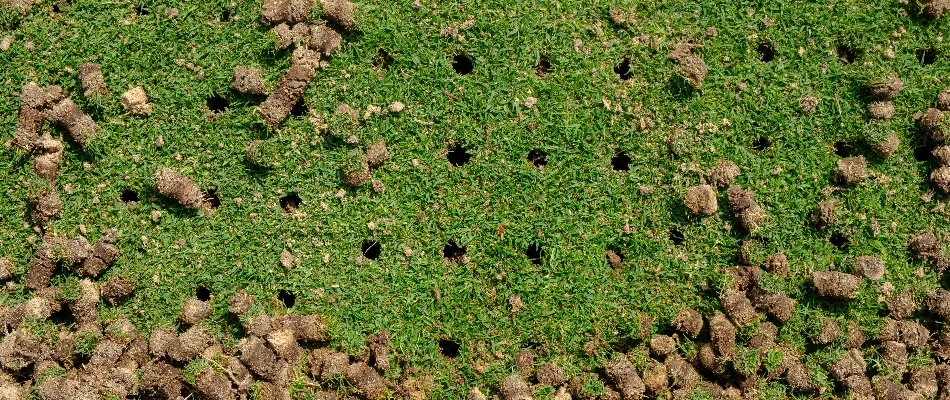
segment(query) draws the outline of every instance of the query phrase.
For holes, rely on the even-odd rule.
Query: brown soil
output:
[[[349,363],[349,355],[339,352],[334,352],[324,348],[312,351],[307,363],[310,365],[311,374],[314,378],[325,382],[332,379],[343,376]]]
[[[34,196],[30,198],[29,202],[31,206],[31,218],[37,223],[41,225],[45,224],[58,216],[62,209],[62,203],[55,188],[50,187],[42,190]]]
[[[118,249],[114,244],[117,238],[118,232],[116,229],[111,229],[89,250],[89,256],[84,259],[81,266],[75,270],[80,276],[89,277],[98,277],[107,269],[113,265],[119,253]]]
[[[902,89],[904,85],[904,83],[900,77],[889,77],[882,81],[875,82],[868,84],[868,91],[870,95],[879,100],[893,100]]]
[[[676,351],[676,339],[670,336],[664,335],[654,335],[649,342],[649,346],[652,353],[653,354],[658,357],[663,358]]]
[[[516,375],[509,375],[499,384],[499,398],[502,400],[531,400],[531,390],[527,383],[520,377]]]
[[[90,63],[84,63],[78,69],[80,82],[83,89],[83,97],[89,100],[97,101],[109,98],[111,95],[105,83],[104,76],[101,69],[98,65]]]
[[[303,351],[297,343],[292,330],[284,328],[272,330],[266,337],[267,342],[271,348],[275,351],[280,359],[296,364],[303,354]]]
[[[295,60],[285,74],[280,78],[276,90],[258,107],[257,112],[272,129],[276,128],[290,113],[296,103],[301,99],[315,72],[314,64],[319,61],[319,53],[314,53],[315,57],[311,59]]]
[[[173,341],[167,344],[166,349],[166,353],[169,358],[177,362],[186,362],[192,360],[210,346],[214,344],[214,339],[209,333],[202,328],[197,326],[192,326]]]
[[[233,314],[240,316],[247,312],[253,304],[255,300],[255,296],[249,295],[244,289],[238,291],[231,300],[229,304],[228,310]]]
[[[156,173],[155,180],[155,187],[157,192],[186,208],[193,209],[198,209],[203,205],[204,197],[200,187],[190,179],[179,173],[167,167],[159,167]]]
[[[942,250],[942,244],[931,231],[927,230],[916,235],[909,241],[908,248],[911,253],[918,259],[935,265],[939,269],[945,269],[948,261]]]
[[[812,114],[816,111],[819,101],[818,97],[812,96],[807,96],[800,99],[800,104],[802,111],[808,114]]]
[[[280,318],[275,318],[275,328],[285,328],[293,330],[296,340],[304,342],[324,342],[329,340],[326,325],[322,317],[315,315],[292,315]]]
[[[950,193],[950,166],[941,166],[936,169],[932,171],[930,177],[932,183],[937,190],[942,193]]]
[[[195,387],[199,393],[209,400],[231,400],[235,399],[235,394],[231,387],[231,383],[227,377],[217,372],[212,368],[206,368],[198,373],[195,378]]]
[[[728,268],[725,272],[731,279],[731,288],[741,291],[747,291],[752,289],[758,282],[764,270],[756,266],[739,266]]]
[[[907,345],[908,348],[913,350],[921,348],[925,346],[930,337],[930,331],[920,323],[915,321],[902,321],[898,322],[899,336],[901,342]]]
[[[770,273],[775,274],[781,276],[785,276],[788,272],[788,267],[789,265],[787,257],[784,253],[774,253],[767,258],[763,266],[764,270]]]
[[[376,370],[363,363],[355,363],[347,367],[345,375],[346,380],[355,388],[357,393],[364,399],[371,400],[378,400],[386,397],[387,393],[386,383]]]
[[[847,300],[855,298],[861,285],[861,278],[853,275],[841,272],[829,271],[823,272],[817,271],[812,273],[812,282],[815,289],[819,296],[831,299],[842,300]]]
[[[848,328],[847,337],[845,341],[845,347],[849,349],[854,348],[861,348],[867,340],[866,334],[862,328],[853,322],[848,322]]]
[[[136,288],[136,285],[134,281],[118,276],[112,276],[102,285],[101,290],[103,299],[111,304],[117,304],[122,302],[129,298]]]
[[[848,352],[843,354],[839,359],[829,366],[829,372],[834,379],[846,387],[853,389],[855,385],[850,385],[858,382],[849,381],[850,378],[859,377],[868,380],[865,374],[867,366],[862,354],[859,349],[853,349]]]
[[[946,13],[950,12],[950,1],[946,0],[924,0],[916,4],[921,6],[921,11],[926,15],[932,19],[938,19]]]
[[[672,324],[674,329],[691,338],[695,338],[699,336],[704,326],[704,322],[702,316],[698,311],[688,308],[683,308],[678,313]]]
[[[639,399],[643,394],[645,390],[645,386],[633,365],[624,355],[620,357],[608,362],[604,366],[604,371],[620,394],[622,399]]]
[[[813,390],[815,385],[808,370],[797,357],[790,356],[786,353],[783,358],[782,364],[785,370],[785,379],[791,389],[797,392],[805,392]]]
[[[335,53],[340,48],[342,41],[341,35],[337,32],[324,24],[315,24],[310,27],[309,40],[309,48],[320,53],[324,56],[329,56]]]
[[[932,154],[936,162],[941,166],[950,166],[950,146],[944,145],[935,148],[932,152]]]
[[[657,396],[669,390],[669,373],[665,364],[657,362],[652,362],[644,371],[642,380],[643,381],[646,393],[651,396]]]
[[[753,192],[745,190],[738,186],[734,185],[728,189],[727,193],[730,211],[736,216],[743,228],[750,232],[754,231],[766,219],[766,215],[760,206],[755,202]]]
[[[187,325],[193,325],[208,317],[211,313],[211,307],[209,303],[204,301],[199,300],[196,298],[188,298],[182,307],[179,317],[181,322]]]
[[[922,366],[912,367],[909,372],[909,382],[908,382],[910,389],[926,398],[932,398],[936,396],[938,392],[937,378],[935,368],[933,365],[924,365]]]
[[[371,335],[366,338],[369,346],[369,357],[368,364],[374,367],[378,370],[384,373],[389,369],[390,363],[390,344],[391,338],[388,330],[384,329],[377,334]],[[526,376],[530,375],[530,369],[533,368],[533,353],[529,350],[522,350],[516,358],[516,363],[520,369],[528,368],[528,372]]]
[[[321,0],[325,18],[337,24],[341,27],[347,30],[353,30],[358,27],[354,18],[354,4],[347,0]]]
[[[870,146],[875,153],[882,158],[888,158],[896,152],[900,146],[901,142],[896,134],[892,133],[892,134],[882,141],[877,143],[870,143]]]
[[[906,345],[900,342],[886,341],[881,344],[881,351],[884,364],[891,368],[893,371],[901,374],[905,372],[908,358],[908,349]]]
[[[683,76],[693,87],[699,88],[708,74],[708,68],[704,61],[694,53],[694,49],[699,46],[686,41],[683,41],[675,45],[669,56],[669,58],[678,64],[677,72]]]
[[[785,323],[789,321],[794,314],[796,306],[796,301],[784,293],[780,292],[767,292],[757,287],[749,291],[748,295],[753,304],[757,307],[764,310],[771,318],[780,323]]]
[[[936,101],[935,107],[939,110],[946,112],[950,112],[950,89],[943,89],[938,95]]]
[[[905,320],[918,310],[918,307],[912,293],[909,291],[904,291],[899,294],[894,296],[887,300],[886,305],[887,308],[891,317],[897,320]]]
[[[837,182],[844,185],[853,185],[859,183],[867,178],[867,164],[865,158],[861,156],[840,159],[837,163],[835,173]]]
[[[946,138],[945,113],[935,108],[930,108],[922,115],[918,123],[921,130],[927,137],[930,141],[938,143],[943,142]]]
[[[736,329],[728,319],[721,313],[716,313],[709,321],[709,325],[710,339],[713,346],[719,356],[726,359],[732,359],[735,350],[736,338]]]
[[[825,345],[830,344],[835,341],[840,334],[841,329],[838,323],[834,320],[826,317],[822,322],[822,326],[820,331],[812,337],[812,342],[819,345]]]
[[[466,399],[469,400],[487,400],[487,398],[477,387],[473,387],[468,393]]]
[[[527,377],[531,377],[534,372],[534,368],[535,356],[533,351],[529,349],[522,349],[515,355],[514,360],[515,365],[520,376]]]
[[[50,281],[57,267],[55,255],[52,249],[53,248],[44,242],[36,251],[30,262],[29,269],[24,284],[27,289],[39,290],[50,286]]]
[[[538,367],[536,374],[536,380],[541,384],[549,385],[553,387],[558,387],[564,385],[566,382],[566,378],[564,373],[552,360]]]
[[[873,119],[882,120],[890,119],[894,116],[895,108],[891,101],[874,101],[867,104],[869,116]]]
[[[14,263],[9,258],[5,257],[0,257],[0,282],[9,280],[13,277],[16,270]]]
[[[371,176],[369,165],[364,162],[364,163],[356,165],[351,169],[343,169],[343,179],[346,184],[352,187],[358,187],[363,185],[370,180]]]
[[[370,168],[373,169],[378,169],[389,159],[389,153],[386,146],[385,141],[381,139],[369,145],[366,151],[365,157]]]
[[[713,215],[718,209],[718,205],[715,191],[711,185],[699,185],[688,189],[685,196],[684,203],[691,214],[695,215],[706,216]]]
[[[153,111],[153,107],[151,103],[148,102],[148,98],[143,88],[141,87],[135,87],[124,93],[121,97],[120,102],[124,110],[134,115],[144,116],[151,115]]]
[[[680,389],[689,392],[693,390],[701,380],[699,374],[691,364],[677,354],[673,354],[665,360],[665,364],[670,375],[671,383],[671,387],[675,389]]]
[[[36,139],[33,143],[33,151],[35,156],[33,170],[36,175],[49,181],[54,184],[57,179],[64,155],[64,148],[62,142],[54,139],[48,134],[44,134],[42,138]]]
[[[707,171],[706,175],[708,180],[711,185],[721,188],[725,188],[729,186],[733,183],[740,173],[740,169],[734,162],[727,160],[719,160],[714,167]]]
[[[282,50],[288,48],[295,43],[299,41],[292,27],[285,23],[281,23],[270,30],[274,38],[275,47]]]
[[[832,199],[819,203],[816,212],[812,214],[811,218],[814,226],[819,229],[825,229],[833,225],[835,221],[835,215],[836,211],[835,209],[836,201]]]
[[[260,13],[263,21],[268,24],[275,25],[286,21],[287,17],[287,9],[289,5],[289,0],[265,0]]]
[[[727,290],[720,298],[721,307],[725,313],[734,324],[738,326],[743,326],[748,324],[755,320],[758,316],[751,302],[746,296],[744,292],[733,290]]]
[[[615,269],[618,269],[622,267],[622,259],[619,254],[612,250],[606,250],[606,257],[610,266]]]
[[[266,93],[266,90],[260,69],[251,67],[236,66],[234,70],[233,77],[231,83],[231,88],[235,91],[241,93],[253,95],[262,95]]]
[[[882,279],[886,271],[884,262],[880,258],[873,256],[860,256],[855,261],[853,268],[855,273],[865,277],[866,278],[877,281]]]
[[[266,380],[273,382],[278,379],[279,367],[276,353],[266,346],[264,341],[255,337],[246,338],[239,348],[239,359],[256,375]]]
[[[37,96],[36,92],[42,90],[31,82],[24,86],[21,97],[21,103],[13,140],[13,145],[22,150],[29,150],[33,147],[33,143],[38,140],[45,120],[42,110],[35,107],[27,103],[27,98],[31,96]]]

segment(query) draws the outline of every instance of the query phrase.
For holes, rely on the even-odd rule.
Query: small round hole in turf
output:
[[[540,77],[544,77],[545,76],[553,71],[551,62],[547,58],[542,56],[539,60],[536,66],[536,75]]]
[[[631,78],[633,74],[629,58],[625,57],[621,62],[614,67],[614,71],[618,76],[622,80],[627,80]]]
[[[120,194],[120,198],[123,203],[128,203],[135,202],[139,201],[139,197],[137,191],[130,189],[124,189]]]
[[[529,245],[525,251],[526,256],[532,264],[536,265],[540,265],[544,256],[544,251],[539,244],[534,243],[534,244]]]
[[[757,48],[757,51],[760,55],[760,60],[767,63],[773,61],[776,55],[776,52],[772,44],[767,43],[760,43]]]
[[[447,339],[442,339],[438,342],[440,354],[448,358],[457,358],[460,354],[460,345],[453,340]]]
[[[447,153],[447,158],[451,165],[456,167],[460,167],[468,163],[471,158],[471,155],[466,148],[458,144],[452,143],[449,147]]]
[[[296,299],[296,295],[289,291],[282,289],[278,291],[278,298],[281,302],[287,308],[291,308],[295,305]]]
[[[227,109],[229,105],[229,101],[221,95],[214,93],[213,95],[206,98],[206,104],[209,110],[214,113],[222,113]]]
[[[548,154],[542,150],[537,148],[532,150],[528,152],[527,159],[536,167],[541,168],[546,166],[548,162],[546,158]]]
[[[452,262],[459,262],[463,258],[466,253],[466,247],[460,246],[454,241],[450,241],[443,247],[442,251],[444,258]]]
[[[294,212],[301,206],[302,200],[299,196],[297,192],[291,192],[281,197],[279,200],[281,208],[286,212]]]
[[[611,164],[612,168],[616,171],[620,171],[624,172],[629,171],[629,166],[632,160],[625,152],[619,152],[611,158]]]
[[[361,250],[364,257],[370,260],[377,260],[381,254],[381,246],[378,241],[372,240],[365,240],[361,246]]]
[[[829,237],[829,242],[837,248],[842,249],[846,248],[849,244],[849,240],[848,237],[839,232],[836,232]]]
[[[203,301],[209,301],[211,297],[211,293],[209,289],[202,285],[200,285],[196,288],[195,292],[195,296],[198,300]]]
[[[836,155],[840,157],[850,157],[853,153],[853,146],[846,141],[837,141],[834,145]]]
[[[455,72],[460,75],[466,75],[472,72],[474,68],[474,62],[468,55],[464,54],[456,54],[453,58],[452,66]]]

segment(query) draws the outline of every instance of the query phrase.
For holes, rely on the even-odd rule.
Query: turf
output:
[[[856,323],[876,333],[884,307],[876,301],[883,282],[919,293],[940,286],[938,272],[909,256],[905,247],[909,236],[927,228],[949,235],[944,198],[932,195],[928,177],[933,165],[914,150],[923,143],[911,116],[929,107],[950,76],[947,19],[929,22],[898,1],[770,2],[496,1],[464,2],[359,2],[359,31],[345,34],[343,47],[315,77],[304,98],[310,113],[328,115],[342,102],[360,111],[398,101],[408,106],[399,114],[368,119],[360,138],[384,138],[393,157],[372,176],[386,186],[383,193],[345,187],[339,171],[348,146],[325,139],[304,115],[292,117],[275,133],[264,128],[252,113],[260,99],[235,94],[227,88],[235,65],[260,66],[272,88],[290,62],[259,21],[257,2],[44,1],[23,16],[0,8],[0,35],[14,35],[12,48],[0,53],[0,139],[11,140],[23,83],[60,84],[104,129],[86,153],[70,142],[58,183],[65,208],[48,230],[70,236],[118,227],[120,256],[107,275],[127,276],[139,284],[133,298],[121,306],[104,308],[103,319],[124,313],[142,329],[174,325],[182,303],[202,285],[213,295],[212,329],[227,336],[239,329],[227,315],[227,299],[241,288],[261,298],[268,313],[318,313],[330,321],[332,346],[359,353],[367,335],[387,328],[393,333],[394,377],[410,365],[432,381],[430,398],[458,398],[475,385],[488,392],[513,370],[513,355],[526,346],[563,363],[571,374],[600,366],[614,352],[636,346],[640,312],[654,317],[653,332],[671,332],[670,321],[684,304],[712,312],[742,238],[755,240],[757,258],[783,250],[791,262],[789,277],[770,282],[800,301],[795,317],[781,329],[780,339],[804,351],[815,314]],[[838,141],[854,144],[853,154],[870,154],[859,143],[868,119],[861,88],[867,79],[899,75],[907,85],[895,101],[896,116],[886,123],[903,142],[895,155],[885,160],[869,157],[872,178],[850,189],[832,186]],[[26,199],[40,187],[30,171],[30,157],[6,147],[0,151],[0,251],[15,260],[19,282],[41,237],[30,223]],[[737,183],[753,191],[771,219],[751,236],[726,211],[724,190],[719,192],[720,212],[704,219],[687,217],[682,197],[718,159],[732,160],[742,168]],[[884,281],[864,284],[857,300],[844,305],[815,299],[805,283],[812,270],[845,269],[860,255],[878,255],[889,268]],[[152,187],[157,167],[174,167],[217,195],[222,203],[214,212],[190,212],[160,198]],[[686,88],[667,54],[684,38],[696,42],[710,72],[700,90]],[[99,63],[114,97],[98,105],[83,102],[75,70],[89,61]],[[132,117],[121,110],[117,94],[142,85],[156,109],[150,117]],[[278,163],[268,170],[245,162],[245,148],[255,138],[279,143]],[[820,200],[838,199],[838,222],[827,231],[815,231],[808,219]],[[466,148],[472,159],[457,168],[446,159],[450,142]],[[620,28],[608,18],[610,6],[637,14],[634,24]],[[840,342],[808,357],[809,365],[824,365],[843,349]],[[440,252],[449,241],[466,248],[462,262],[447,262]],[[360,260],[364,240],[378,241],[382,252],[376,261]],[[30,296],[18,285],[2,292],[3,303],[19,303]],[[470,74],[454,72],[452,59],[461,53],[475,62]],[[279,199],[292,191],[302,200],[295,213],[284,212]],[[205,101],[217,93],[229,101],[226,111],[212,114]],[[610,159],[620,151],[631,157],[628,172],[614,171]],[[802,113],[799,100],[809,94],[821,100],[814,115]],[[603,254],[610,247],[624,255],[623,268],[612,269]],[[299,258],[299,266],[287,271],[278,261],[285,248]],[[547,165],[539,170],[527,158],[533,148],[547,152]],[[440,340],[459,344],[456,358],[440,355]],[[475,23],[454,37],[441,33],[471,17]],[[538,265],[523,254],[531,244],[543,250]],[[295,295],[290,310],[276,297],[280,289]],[[621,80],[614,68],[627,59],[630,79]],[[833,233],[848,237],[843,249],[828,242]],[[763,62],[763,43],[775,49],[774,60]],[[540,77],[535,68],[543,58],[552,70]],[[122,202],[122,191],[134,191],[139,201]],[[524,304],[516,314],[509,301],[516,295]],[[680,245],[670,240],[671,229],[683,235]],[[168,7],[176,7],[181,15],[166,17]],[[392,62],[380,66],[383,50]]]

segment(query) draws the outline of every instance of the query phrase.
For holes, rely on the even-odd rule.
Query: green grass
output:
[[[398,115],[367,120],[360,135],[385,138],[392,157],[373,177],[386,185],[385,193],[344,187],[339,171],[349,148],[320,135],[305,117],[292,117],[273,133],[254,122],[255,101],[227,89],[234,65],[260,66],[272,86],[290,63],[290,54],[275,50],[254,2],[230,2],[45,0],[22,18],[3,8],[0,35],[14,35],[13,48],[0,54],[0,139],[11,140],[23,83],[60,84],[104,129],[86,153],[70,142],[58,184],[65,209],[48,230],[73,237],[84,227],[92,241],[106,228],[120,228],[118,260],[105,276],[122,275],[138,282],[134,297],[119,307],[104,307],[103,319],[122,312],[142,329],[175,323],[182,302],[202,284],[214,294],[211,330],[224,335],[237,334],[226,318],[228,298],[242,288],[259,297],[268,313],[317,313],[329,319],[333,346],[359,353],[367,334],[390,329],[394,357],[420,369],[434,382],[431,398],[458,398],[474,385],[488,392],[514,369],[513,356],[526,345],[540,350],[539,362],[557,358],[571,371],[602,365],[622,338],[632,336],[639,311],[654,317],[653,332],[670,332],[670,321],[684,304],[711,313],[741,239],[752,237],[762,255],[785,251],[791,263],[789,277],[769,282],[798,300],[797,315],[780,331],[780,339],[803,351],[808,345],[806,315],[822,315],[876,330],[883,308],[876,300],[883,282],[865,282],[858,300],[844,304],[815,299],[805,281],[812,270],[847,269],[856,256],[874,254],[887,262],[886,282],[921,293],[939,286],[937,271],[909,257],[904,245],[911,234],[930,227],[939,235],[949,234],[944,198],[922,199],[929,191],[929,163],[915,160],[913,150],[922,142],[910,116],[929,107],[939,91],[950,86],[950,49],[942,37],[950,23],[924,21],[896,1],[770,2],[498,1],[424,3],[415,9],[411,1],[358,3],[360,30],[345,34],[343,47],[311,83],[305,101],[311,112],[328,116],[343,101],[359,111],[400,101],[408,107]],[[903,141],[896,154],[885,160],[870,157],[871,178],[854,188],[831,190],[837,140],[855,142],[857,154],[870,154],[856,142],[869,129],[860,87],[865,81],[892,73],[907,83],[895,102],[896,117],[883,124]],[[35,187],[30,157],[4,147],[0,154],[0,251],[16,262],[20,282],[41,237],[29,222],[26,200]],[[688,218],[681,196],[719,159],[731,159],[743,169],[737,183],[753,191],[771,219],[753,235],[744,234],[725,208],[725,192],[720,190],[720,213],[704,219]],[[160,198],[152,188],[155,169],[169,165],[219,195],[222,205],[212,213],[186,211]],[[710,73],[699,91],[683,91],[667,53],[684,38],[697,42]],[[75,69],[89,60],[100,63],[114,98],[94,107],[82,100]],[[129,117],[118,104],[118,95],[133,86],[143,86],[156,109],[150,118]],[[807,216],[829,196],[839,200],[838,223],[826,232],[814,231]],[[251,167],[244,158],[251,140],[267,140],[270,169]],[[444,157],[449,141],[464,145],[473,156],[467,165],[453,168]],[[450,240],[467,247],[463,264],[446,263],[439,251]],[[636,22],[625,30],[609,22],[611,5],[636,13]],[[369,238],[383,245],[378,261],[358,263],[361,243]],[[277,199],[294,190],[304,201],[296,214],[284,213]],[[471,75],[456,75],[450,61],[461,52],[476,62]],[[461,40],[439,34],[442,28],[463,23],[470,15],[475,22]],[[217,92],[231,101],[226,113],[210,114],[204,100]],[[461,344],[459,358],[441,357],[437,342],[445,337]],[[629,173],[612,171],[610,158],[620,150],[632,157]],[[606,247],[619,248],[625,257],[623,269],[611,269],[603,255]],[[534,147],[548,152],[548,165],[540,172],[525,157]],[[844,64],[837,55],[838,45],[850,45],[861,53],[854,64]],[[287,271],[277,261],[284,248],[299,256],[301,266]],[[821,99],[816,114],[801,113],[798,99],[810,94]],[[281,288],[296,294],[296,305],[286,312],[275,296]],[[532,243],[544,248],[542,264],[534,265],[522,253]],[[31,296],[20,288],[3,291],[3,303],[17,303]],[[759,43],[772,43],[778,54],[771,63],[760,62]],[[381,48],[394,58],[388,69],[374,69],[373,60]],[[841,251],[827,241],[831,232],[846,234],[851,244]],[[612,69],[628,57],[633,77],[623,82]],[[938,52],[934,63],[922,66],[916,51],[931,48]],[[123,190],[136,190],[141,201],[129,206],[118,200]],[[535,75],[535,65],[543,56],[554,70],[543,78]],[[811,356],[824,361],[842,348],[838,343]],[[584,344],[595,339],[602,343],[594,357],[583,352]],[[667,237],[674,226],[686,239],[677,247]],[[514,315],[508,300],[518,294],[525,306]],[[759,152],[752,143],[766,136],[772,145]],[[176,64],[176,58],[199,67],[204,76]],[[177,6],[181,16],[167,19],[163,9]],[[220,23],[222,10],[241,19]],[[532,109],[522,105],[528,96],[539,99]],[[137,4],[151,13],[136,16]]]

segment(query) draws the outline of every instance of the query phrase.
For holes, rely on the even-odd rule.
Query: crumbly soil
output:
[[[931,142],[940,143],[946,139],[945,114],[944,112],[935,108],[930,108],[922,115],[918,123],[921,131]]]
[[[244,290],[240,290],[233,296],[229,304],[228,308],[229,312],[238,316],[244,315],[248,311],[255,301],[255,297],[249,294]]]
[[[747,298],[745,293],[737,290],[726,290],[724,294],[720,297],[720,302],[724,312],[735,325],[740,326],[747,325],[757,318],[757,314],[753,306],[751,301]]]
[[[736,217],[744,229],[751,232],[757,229],[766,219],[766,215],[764,211],[754,199],[754,195],[751,191],[743,190],[740,186],[734,185],[727,190],[727,196],[730,210]]]
[[[904,87],[904,83],[902,79],[898,77],[888,77],[886,79],[868,84],[868,91],[871,96],[878,100],[888,101],[893,100]]]
[[[950,112],[950,89],[943,89],[938,95],[935,104],[935,108],[944,112]]]
[[[204,196],[199,186],[190,179],[183,175],[167,167],[159,167],[156,173],[155,180],[155,188],[158,193],[176,202],[182,206],[189,209],[199,209],[203,204],[204,200]]]
[[[880,157],[885,159],[891,156],[899,149],[901,142],[896,133],[892,133],[882,140],[870,143],[870,146],[875,153]]]
[[[704,61],[695,54],[694,50],[699,46],[686,41],[683,41],[675,45],[669,56],[678,65],[677,72],[690,84],[695,88],[701,87],[704,80],[708,74],[708,68]]]
[[[368,146],[365,155],[368,164],[371,170],[374,170],[382,167],[389,157],[389,153],[384,140],[381,139],[374,142]]]
[[[727,160],[719,160],[713,167],[706,172],[706,177],[710,184],[719,188],[725,188],[730,186],[740,174],[740,169],[734,162]]]
[[[29,202],[31,206],[31,216],[33,221],[41,225],[45,224],[57,217],[62,209],[62,202],[55,188],[47,188],[42,190],[30,198]]]
[[[936,169],[932,171],[930,176],[933,186],[940,192],[945,194],[950,193],[950,166],[941,166]]]
[[[234,70],[233,77],[231,83],[231,88],[237,92],[252,95],[262,95],[266,94],[266,88],[260,69],[252,67],[236,66]]]
[[[812,273],[812,280],[813,286],[818,295],[829,299],[840,300],[849,300],[855,298],[861,285],[861,278],[854,275],[842,272],[830,271],[817,271]]]
[[[894,116],[895,108],[891,101],[874,101],[867,104],[869,116],[873,119],[880,120],[885,120],[890,119]]]
[[[649,345],[651,353],[658,357],[663,358],[676,351],[677,342],[673,337],[666,335],[653,335],[649,342]]]
[[[91,63],[84,63],[78,69],[80,82],[83,89],[83,94],[84,98],[94,101],[99,101],[110,98],[111,94],[106,85],[103,73],[99,65]]]
[[[705,216],[713,215],[718,209],[718,204],[715,191],[711,185],[698,185],[688,189],[685,196],[684,202],[689,212],[694,215]]]
[[[608,362],[604,365],[604,369],[607,376],[620,394],[621,399],[637,399],[641,397],[645,390],[644,384],[630,360],[625,356],[620,356]]]
[[[918,259],[933,264],[941,270],[946,268],[948,261],[942,249],[942,243],[929,229],[912,237],[908,244],[908,250]]]
[[[268,96],[266,100],[258,107],[257,112],[271,129],[275,129],[289,115],[294,106],[302,97],[316,71],[314,66],[319,60],[319,53],[314,53],[303,59],[294,61],[284,75],[280,78],[276,90]]]
[[[610,266],[615,269],[618,269],[622,267],[622,259],[620,255],[613,250],[607,250],[605,254],[606,254],[606,258]]]
[[[765,261],[763,265],[763,269],[768,272],[777,275],[781,276],[785,276],[788,272],[789,264],[787,257],[784,253],[774,253],[768,257]]]
[[[131,296],[136,287],[135,281],[118,276],[112,276],[102,285],[101,290],[102,298],[111,304],[117,304],[123,302]]]
[[[819,203],[816,211],[811,215],[812,222],[815,227],[819,229],[826,229],[834,224],[835,220],[836,204],[835,199],[826,200]]]
[[[152,114],[153,110],[152,104],[148,102],[148,98],[145,91],[142,87],[135,87],[124,93],[121,97],[120,102],[124,110],[134,115],[143,116],[147,116]]]
[[[193,325],[208,317],[211,313],[211,306],[208,302],[202,301],[196,298],[188,298],[182,307],[179,318],[181,322],[187,325]]]
[[[64,128],[69,135],[82,149],[86,149],[91,141],[92,141],[100,130],[99,126],[89,115],[84,112],[69,98],[65,98],[43,113],[46,119],[59,125]]]
[[[835,320],[828,318],[823,319],[821,328],[812,338],[812,342],[819,345],[826,345],[830,344],[836,340],[840,334],[841,331],[840,326]]]
[[[735,351],[736,337],[737,332],[735,327],[722,313],[716,313],[713,317],[709,319],[709,330],[711,343],[718,356],[727,359],[732,359]]]
[[[875,256],[859,256],[855,261],[853,266],[854,274],[859,275],[871,280],[878,281],[882,279],[887,271],[883,260]]]
[[[346,30],[353,30],[357,28],[357,24],[354,17],[355,5],[347,0],[321,0],[325,18],[335,23]]]
[[[857,156],[842,159],[837,162],[835,173],[836,181],[841,184],[846,185],[853,185],[859,183],[867,178],[867,163],[864,156]]]

